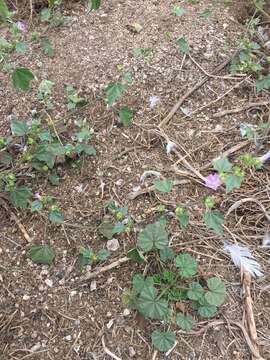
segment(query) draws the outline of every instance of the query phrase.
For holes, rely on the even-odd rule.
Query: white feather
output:
[[[150,96],[149,100],[150,104],[150,109],[152,109],[156,106],[157,106],[160,101],[160,97],[155,95],[151,96]]]
[[[267,232],[264,237],[262,241],[262,246],[265,247],[270,247],[270,232]]]
[[[146,178],[151,176],[160,177],[161,175],[161,173],[157,171],[151,170],[147,171],[146,171],[141,175],[140,180],[141,183],[145,183],[144,182]]]
[[[174,147],[175,147],[175,143],[174,143],[170,141],[169,141],[166,146],[166,149],[167,155],[170,154]]]
[[[231,257],[232,261],[236,267],[241,268],[242,268],[246,271],[247,271],[254,277],[259,277],[263,276],[263,274],[261,270],[261,266],[253,257],[249,248],[240,246],[238,244],[234,244],[232,245],[226,242],[224,242],[224,249]]]

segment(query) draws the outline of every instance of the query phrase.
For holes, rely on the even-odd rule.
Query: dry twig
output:
[[[127,257],[123,257],[112,263],[103,267],[99,267],[96,271],[86,273],[83,277],[80,278],[80,281],[83,282],[94,278],[103,273],[113,269],[129,261],[130,259]]]
[[[215,160],[226,157],[233,154],[234,153],[243,148],[249,144],[250,144],[250,141],[248,140],[245,141],[237,144],[236,145],[229,149],[224,152],[217,157],[212,160],[212,161],[207,163],[207,164],[200,168],[202,169],[199,170],[204,170],[212,166],[212,162]]]
[[[253,202],[257,204],[260,207],[264,214],[267,220],[270,222],[270,216],[265,208],[262,203],[258,200],[254,198],[250,197],[251,198],[245,198],[238,201],[233,204],[228,210],[225,216],[226,217],[228,217],[232,211],[236,210],[238,207],[247,202]]]
[[[31,241],[32,243],[32,240],[28,233],[27,232],[25,228],[21,223],[17,217],[13,212],[11,212],[11,216],[10,216],[13,221],[15,221],[15,222],[19,228],[23,235],[26,241],[30,243]]]
[[[264,360],[258,352],[256,348],[255,349],[248,333],[242,323],[235,321],[228,321],[230,322],[223,320],[215,320],[217,321],[210,322],[205,326],[199,330],[197,331],[193,331],[187,332],[180,330],[177,332],[179,333],[187,335],[195,335],[197,336],[202,334],[210,328],[213,327],[223,325],[233,325],[238,327],[242,332],[244,336],[246,342],[252,355],[254,356],[256,360]]]
[[[102,338],[102,343],[103,349],[106,354],[112,358],[116,360],[121,360],[121,358],[120,358],[109,350],[106,346],[105,344],[104,335]]]
[[[210,78],[209,76],[205,76],[202,80],[197,83],[183,95],[170,111],[168,115],[160,122],[159,127],[161,128],[166,125],[171,119],[180,107],[190,95],[191,95],[207,82]],[[231,58],[227,59],[213,70],[211,75],[214,75],[220,71],[224,68],[230,63],[232,59],[238,52],[239,51],[235,52]]]
[[[253,310],[253,302],[252,300],[250,288],[251,284],[251,277],[250,273],[244,270],[243,273],[242,284],[243,282],[243,290],[245,301],[245,307],[247,319],[247,324],[250,337],[251,341],[252,341],[253,347],[256,351],[256,356],[252,352],[252,360],[254,360],[260,358],[260,353],[258,345],[258,340],[256,326]]]
[[[243,106],[244,107],[233,108],[235,109],[230,109],[218,112],[213,115],[213,118],[217,118],[222,117],[226,115],[234,114],[242,112],[247,110],[251,108],[257,108],[255,107],[265,106],[269,105],[269,101],[263,101],[261,102],[253,103],[249,103]]]
[[[130,192],[127,196],[128,196],[128,199],[133,200],[139,196],[145,194],[150,193],[154,191],[155,191],[155,186],[153,185],[150,186],[146,188],[140,189],[139,190]],[[182,185],[190,183],[190,181],[188,180],[176,180],[174,181],[173,182],[173,186]]]

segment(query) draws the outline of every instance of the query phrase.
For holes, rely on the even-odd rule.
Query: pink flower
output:
[[[26,26],[24,22],[22,21],[18,21],[17,25],[18,29],[22,32],[26,32]]]
[[[269,158],[270,160],[270,149],[268,152],[263,155],[259,158],[262,163],[266,162]]]
[[[41,196],[38,192],[34,194],[34,198],[38,199],[39,201],[41,198]]]
[[[205,178],[205,186],[216,191],[219,187],[223,184],[219,175],[217,174],[211,174]]]

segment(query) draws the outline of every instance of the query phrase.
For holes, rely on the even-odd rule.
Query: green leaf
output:
[[[95,10],[99,9],[99,8],[101,4],[101,0],[90,0],[91,8],[91,10]]]
[[[46,141],[50,142],[54,139],[53,138],[49,130],[45,129],[41,129],[39,133],[39,138],[42,142]]]
[[[193,318],[192,316],[188,315],[185,316],[185,315],[181,313],[177,313],[176,318],[175,320],[177,325],[183,330],[186,331],[190,331],[195,324],[196,322]]]
[[[256,80],[256,87],[257,91],[260,91],[264,89],[269,89],[270,87],[270,73],[267,75],[260,75],[259,79]]]
[[[5,20],[9,19],[11,15],[11,13],[10,13],[6,4],[5,0],[0,0],[0,19]]]
[[[173,287],[174,288],[169,289],[168,294],[168,299],[172,301],[188,300],[187,294],[187,290],[185,289]]]
[[[40,146],[39,144],[34,154],[34,159],[36,159],[40,161],[45,162],[47,166],[51,169],[52,169],[55,163],[56,156],[51,150],[47,144],[41,144]]]
[[[49,57],[53,57],[55,53],[55,49],[53,47],[51,42],[48,38],[44,38],[42,41],[41,46],[42,44],[43,53]]]
[[[165,248],[159,250],[159,253],[160,259],[162,262],[166,262],[172,259],[173,259],[174,255],[174,253],[173,249],[168,246],[163,247]]]
[[[91,249],[86,248],[82,247],[81,247],[79,252],[78,261],[78,267],[81,272],[84,267],[92,262],[94,258],[94,254]]]
[[[210,17],[212,15],[212,11],[210,9],[206,8],[202,13],[201,16],[206,19]]]
[[[111,106],[115,103],[116,100],[120,98],[122,94],[125,89],[125,87],[122,83],[118,82],[114,82],[116,83],[110,83],[105,90],[106,97],[107,103],[110,107]]]
[[[125,126],[123,127],[128,127],[132,124],[133,116],[133,110],[132,110],[127,106],[123,106],[118,113],[119,119],[120,117],[121,123]]]
[[[81,128],[79,132],[75,133],[75,137],[78,142],[81,143],[85,142],[91,139],[91,135],[92,136],[90,131],[86,128]]]
[[[57,143],[53,143],[49,144],[42,144],[38,145],[34,154],[34,159],[47,163],[45,164],[51,169],[53,168],[54,164],[55,164],[56,156],[64,155],[65,153],[65,148],[61,145]]]
[[[225,173],[231,171],[232,167],[232,165],[226,156],[225,158],[217,159],[218,160],[213,160],[212,164],[213,164],[214,169],[220,173]]]
[[[230,192],[231,191],[236,188],[240,188],[243,180],[244,178],[243,176],[239,176],[231,174],[232,175],[226,175],[224,180],[226,187],[226,193]]]
[[[86,258],[90,259],[94,258],[94,254],[92,250],[88,248],[82,247],[80,247],[79,254],[80,255]]]
[[[38,212],[42,210],[43,206],[42,202],[39,200],[34,200],[31,204],[31,212]]]
[[[111,254],[111,252],[109,250],[105,249],[101,249],[97,252],[96,256],[98,261],[105,261]]]
[[[180,205],[179,204],[176,208],[175,213],[177,219],[180,224],[181,227],[185,229],[188,225],[189,221],[189,215],[187,210],[184,206]]]
[[[146,226],[140,233],[138,237],[138,245],[144,252],[148,252],[154,248],[158,249],[162,249],[166,247],[168,243],[168,237],[166,231],[163,226],[159,223],[157,222],[158,223],[150,224],[146,225]]]
[[[77,153],[78,154],[84,153],[88,155],[95,155],[96,153],[96,149],[94,147],[87,144],[84,144],[80,143],[82,144],[78,144],[75,146],[75,150]]]
[[[173,186],[173,184],[172,180],[168,179],[161,180],[157,179],[156,179],[153,183],[156,190],[163,193],[167,193],[171,191]]]
[[[129,250],[127,254],[127,257],[134,261],[138,263],[142,263],[146,261],[145,257],[144,257],[142,252],[138,249],[136,248],[132,248],[134,249]]]
[[[78,266],[80,271],[82,271],[82,269],[90,263],[91,263],[91,262],[90,258],[82,256],[83,255],[79,254],[78,259]]]
[[[26,135],[29,128],[29,126],[26,122],[15,120],[14,119],[11,123],[11,130],[13,135],[16,136],[24,136]]]
[[[54,211],[50,211],[49,215],[49,219],[52,223],[61,224],[64,222],[64,218],[62,214],[59,210],[52,210]]]
[[[187,291],[187,295],[190,300],[198,301],[204,294],[204,292],[203,288],[200,284],[200,283],[197,282],[193,282],[189,284],[189,290]]]
[[[207,280],[207,284],[209,289],[210,290],[206,292],[205,297],[206,301],[211,305],[215,306],[219,306],[223,304],[225,299],[225,286],[223,282],[218,278],[217,277],[213,277]]]
[[[43,100],[43,97],[49,97],[47,96],[51,95],[53,87],[54,87],[54,82],[46,79],[45,79],[41,81],[38,87],[38,96],[39,100]],[[44,130],[46,129],[41,129]]]
[[[187,253],[182,253],[175,258],[175,265],[180,268],[180,275],[184,278],[188,278],[193,276],[197,273],[198,265],[196,259],[189,254]]]
[[[115,225],[106,221],[102,222],[98,229],[100,234],[101,234],[106,238],[109,240],[112,239],[115,233],[114,231]]]
[[[22,41],[18,43],[17,43],[15,47],[16,52],[20,54],[25,54],[27,52],[28,48],[28,46],[26,42]]]
[[[54,174],[51,174],[48,178],[50,183],[54,186],[60,185],[59,184],[59,180],[60,180],[58,175]]]
[[[18,186],[20,187],[15,187],[14,189],[10,191],[9,195],[11,203],[15,208],[20,208],[24,209],[27,208],[28,204],[28,200],[29,200],[31,196],[31,192],[28,187],[24,186]]]
[[[205,318],[209,318],[214,316],[215,315],[217,311],[217,307],[209,304],[206,300],[205,297],[201,297],[198,304],[198,311],[199,315]]]
[[[39,264],[50,265],[52,264],[54,257],[54,252],[52,248],[46,245],[35,245],[31,247],[27,254],[30,259],[34,262]]]
[[[13,82],[13,84],[16,89],[27,90],[30,88],[30,82],[34,79],[34,75],[33,74],[29,69],[25,68],[16,68],[13,72],[12,78]]]
[[[175,335],[173,332],[169,331],[162,332],[158,330],[154,330],[151,335],[152,343],[153,346],[162,352],[166,352],[170,350],[174,345],[176,340]]]
[[[204,215],[204,220],[207,227],[207,229],[213,229],[217,235],[221,236],[223,232],[222,225],[224,222],[224,216],[221,212],[214,210],[210,210],[212,211],[207,211]]]
[[[132,282],[134,290],[136,290],[137,293],[141,293],[143,289],[147,289],[149,286],[153,286],[154,284],[153,278],[151,277],[147,277],[146,279],[140,274],[135,274],[133,277]]]
[[[138,299],[138,309],[145,317],[153,319],[165,319],[169,314],[169,310],[167,301],[163,299],[159,299],[157,289],[156,290],[153,286],[149,286],[144,288],[143,288]]]
[[[1,151],[0,154],[0,164],[9,165],[11,164],[12,160],[12,155],[7,151]]]
[[[179,17],[184,15],[186,12],[186,10],[185,9],[181,7],[176,5],[172,5],[171,9],[172,13],[173,13],[177,16],[179,16]]]
[[[42,22],[46,22],[49,21],[49,20],[51,16],[51,10],[48,8],[44,8],[41,10],[40,17]]]
[[[130,85],[132,84],[134,80],[133,76],[131,72],[125,72],[122,77],[123,82],[128,83],[126,84]]]
[[[180,51],[184,53],[184,54],[188,54],[189,52],[189,47],[186,41],[183,37],[182,37],[178,39],[178,43]]]
[[[119,234],[125,231],[125,225],[122,223],[118,223],[114,225],[113,229],[113,233],[115,234]]]

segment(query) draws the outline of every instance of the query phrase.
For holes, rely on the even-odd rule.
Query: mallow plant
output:
[[[192,255],[187,252],[175,253],[169,245],[168,236],[164,219],[162,220],[145,226],[139,233],[137,241],[137,246],[129,251],[127,256],[139,263],[146,263],[151,260],[151,270],[149,274],[141,273],[137,273],[133,275],[131,287],[123,292],[122,299],[124,305],[129,308],[133,309],[141,314],[149,321],[153,320],[160,326],[152,332],[151,337],[153,346],[165,353],[172,348],[176,340],[174,332],[168,329],[172,327],[181,329],[185,331],[191,330],[199,319],[214,317],[218,312],[220,306],[224,303],[226,294],[225,286],[222,280],[215,276],[205,277],[200,275],[199,271],[199,263]],[[181,212],[177,211],[180,216],[184,214],[185,209],[179,206],[178,209],[182,209]]]

